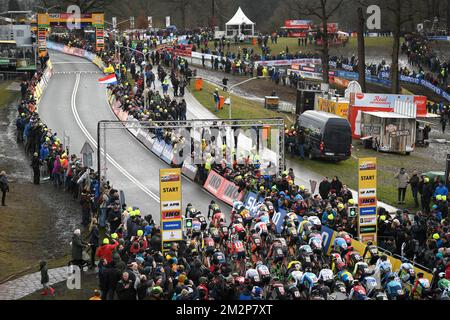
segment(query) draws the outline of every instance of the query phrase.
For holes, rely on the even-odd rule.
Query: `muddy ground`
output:
[[[17,113],[15,104],[8,106],[0,106],[0,170],[6,171],[10,182],[10,193],[7,194],[6,207],[0,207],[0,282],[25,273],[36,272],[40,259],[45,259],[60,263],[67,263],[65,258],[70,252],[69,242],[74,229],[78,228],[81,220],[81,210],[78,203],[68,194],[61,191],[55,191],[50,182],[44,182],[39,185],[32,184],[32,172],[29,159],[25,155],[22,145],[16,144],[15,118]]]

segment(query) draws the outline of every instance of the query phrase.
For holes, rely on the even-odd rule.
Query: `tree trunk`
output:
[[[322,15],[323,37],[323,43],[322,56],[323,78],[324,83],[329,83],[329,51],[328,32],[327,25],[328,21],[327,20],[326,10],[325,6],[322,6]]]
[[[182,22],[183,30],[186,30],[186,14],[187,6],[183,4],[183,7],[181,8]]]
[[[365,21],[362,7],[359,7],[357,11],[358,13],[358,26],[357,30],[358,44],[358,67],[359,79],[359,83],[361,86],[363,92],[366,92],[366,87],[365,64],[365,46],[364,31]]]
[[[447,30],[450,30],[450,0],[447,0],[447,8],[446,12],[447,20]]]
[[[392,60],[391,71],[391,79],[392,83],[391,90],[393,94],[399,94],[400,90],[399,71],[399,65],[400,43],[401,21],[402,16],[401,7],[401,0],[396,0],[396,6],[395,19],[393,37],[394,35],[393,44]]]

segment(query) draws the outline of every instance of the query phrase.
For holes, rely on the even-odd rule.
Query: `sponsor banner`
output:
[[[414,107],[416,107],[417,112],[417,116],[426,116],[427,112],[426,108],[427,98],[423,96],[405,95],[382,94],[358,93],[354,95],[354,101],[353,106],[360,107],[365,107],[385,109],[386,112],[393,112],[397,100],[403,103],[410,103]]]
[[[359,190],[360,194],[358,195],[361,197],[376,197],[376,190],[375,188],[371,188],[369,189],[363,189]]]
[[[219,198],[226,203],[230,204],[228,205],[233,205],[234,202],[242,200],[244,197],[245,193],[243,190],[240,194],[239,191],[239,187],[235,184],[232,182],[225,179],[224,180],[222,184],[222,187],[219,194]]]
[[[181,220],[177,220],[175,221],[166,221],[162,223],[162,229],[165,230],[178,230],[182,229],[182,225]]]
[[[375,225],[377,222],[377,216],[375,215],[376,216],[372,216],[360,217],[359,219],[359,223],[360,227],[365,226]]]
[[[204,185],[204,188],[209,192],[215,196],[218,197],[222,182],[224,178],[220,176],[220,175],[213,171],[211,171]]]
[[[310,20],[286,20],[285,23],[285,27],[287,28],[304,29],[309,30],[313,28],[313,22]]]
[[[153,143],[151,151],[154,153],[155,153],[156,156],[161,157],[161,155],[164,149],[165,145],[166,145],[164,141],[162,140],[155,139],[155,142]]]
[[[268,66],[268,67],[279,66],[286,66],[294,64],[306,65],[307,64],[312,64],[316,65],[317,64],[321,64],[321,59],[287,59],[285,60],[280,60],[260,61],[256,62],[257,65]]]
[[[369,207],[359,208],[360,217],[361,216],[376,215],[377,209],[376,205],[375,207]]]
[[[347,88],[350,82],[349,80],[343,78],[337,77],[334,78],[334,83],[339,86],[341,86]]]
[[[163,242],[174,241],[179,241],[183,240],[183,238],[182,229],[178,230],[163,230],[162,232],[162,236]],[[167,249],[163,250],[165,251],[169,250]]]
[[[279,211],[274,213],[273,218],[272,216],[272,221],[275,225],[277,234],[278,233],[281,233],[282,229],[282,225],[284,221],[284,219],[287,214],[287,213],[285,210],[281,209],[279,209]]]
[[[332,244],[333,244],[335,239],[337,235],[337,232],[325,226],[322,226],[322,234],[323,244],[322,242],[323,250],[325,253],[326,251],[328,255],[329,254],[332,248]]]
[[[162,201],[161,204],[162,210],[165,211],[169,210],[170,211],[177,210],[181,210],[181,202],[176,200],[177,201]]]
[[[197,174],[198,169],[197,166],[192,164],[187,161],[184,161],[183,164],[182,169],[181,169],[183,174],[193,181],[194,181]]]
[[[450,94],[440,88],[425,80],[401,75],[400,80],[405,82],[417,84],[422,86],[431,90],[448,101],[450,101]]]
[[[145,133],[139,132],[137,136],[137,139],[149,149],[150,149],[151,151],[154,140],[150,138],[148,138],[150,137],[143,134]]]
[[[359,197],[359,207],[370,207],[375,206],[376,208],[377,202],[377,198],[375,197]]]
[[[364,234],[375,234],[376,236],[376,225],[368,225],[364,226],[360,226],[359,230],[361,235]],[[376,222],[376,219],[375,220]]]
[[[243,191],[240,193],[238,192],[239,188],[233,182],[229,181],[222,177],[218,173],[211,171],[203,187],[212,194],[224,202],[232,206],[235,201],[240,201],[244,198],[245,192]]]
[[[170,165],[172,163],[173,155],[173,148],[171,145],[167,144],[166,143],[160,157],[163,161]]]
[[[162,214],[161,219],[162,217],[162,221],[174,220],[178,220],[182,219],[182,215],[181,210],[171,210],[169,211],[163,211]]]
[[[249,210],[249,211],[253,218],[254,217],[255,217],[258,211],[259,204],[262,203],[263,198],[259,199],[256,193],[252,192],[248,192],[243,202],[246,209]]]

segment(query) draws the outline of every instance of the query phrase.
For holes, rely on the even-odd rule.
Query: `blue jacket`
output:
[[[439,184],[436,188],[434,193],[434,197],[436,197],[438,195],[444,196],[448,196],[448,189],[445,185],[439,186]]]
[[[46,160],[49,155],[49,151],[48,147],[46,147],[42,146],[40,150],[40,160]]]

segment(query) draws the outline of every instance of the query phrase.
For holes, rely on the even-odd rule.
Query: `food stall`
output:
[[[384,94],[355,93],[350,93],[349,117],[349,121],[351,125],[353,138],[357,139],[361,138],[361,122],[362,112],[393,112],[414,117],[423,117],[427,115],[427,111],[426,106],[427,98],[424,96],[402,95]],[[402,104],[404,106],[395,110],[397,102]]]
[[[378,151],[385,152],[409,154],[414,151],[416,140],[416,118],[411,116],[399,114],[394,112],[371,112],[363,111],[361,119],[361,139],[367,148],[372,148]]]
[[[285,23],[284,27],[281,27],[281,29],[286,31],[288,37],[304,38],[308,36],[309,30],[310,32],[313,28],[313,22],[310,20],[286,20]]]

